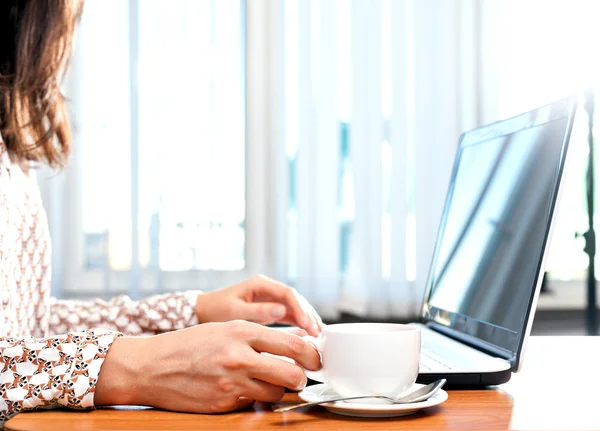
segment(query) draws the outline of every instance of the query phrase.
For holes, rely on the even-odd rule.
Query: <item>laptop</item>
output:
[[[419,321],[412,324],[422,328],[422,356],[418,381],[424,384],[445,377],[448,385],[497,385],[507,382],[522,364],[544,273],[544,263],[550,240],[577,102],[574,96],[496,123],[463,133],[460,138],[433,254]]]

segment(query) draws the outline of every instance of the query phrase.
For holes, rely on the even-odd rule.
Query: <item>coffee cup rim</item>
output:
[[[408,333],[419,332],[420,328],[414,325],[403,324],[399,323],[373,322],[350,322],[348,323],[338,323],[325,325],[323,332],[336,334],[357,335],[363,334],[367,335],[392,335],[400,333]],[[368,331],[360,331],[352,330],[360,327],[377,328],[381,330],[376,332]]]

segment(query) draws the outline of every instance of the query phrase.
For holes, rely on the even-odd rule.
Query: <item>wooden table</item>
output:
[[[283,428],[297,430],[374,430],[407,429],[424,430],[445,429],[468,430],[497,430],[512,429],[559,430],[600,429],[600,337],[533,337],[530,341],[523,369],[506,384],[499,387],[482,390],[448,390],[449,399],[443,404],[403,418],[385,419],[371,419],[351,418],[332,414],[320,407],[316,407],[285,413],[273,413],[269,404],[258,404],[248,411],[218,415],[205,415],[185,414],[138,408],[137,410],[107,409],[83,412],[69,411],[50,411],[21,413],[6,423],[6,430],[73,430],[77,429],[96,430],[266,430]],[[295,394],[286,394],[281,404],[299,401]]]

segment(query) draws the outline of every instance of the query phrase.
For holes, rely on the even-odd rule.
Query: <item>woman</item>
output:
[[[0,322],[0,418],[2,422],[19,411],[51,406],[82,408],[113,404],[135,404],[188,412],[224,412],[246,407],[256,400],[275,402],[281,398],[285,388],[300,389],[307,383],[300,365],[310,370],[320,367],[318,353],[298,336],[259,325],[276,322],[298,326],[316,336],[321,328],[321,320],[307,302],[290,288],[260,276],[230,287],[209,293],[187,292],[155,296],[135,303],[123,296],[108,302],[59,301],[49,298],[50,274],[50,242],[46,218],[30,163],[41,162],[57,167],[63,166],[69,156],[70,138],[67,114],[59,86],[69,60],[75,29],[82,7],[81,0],[3,0],[0,5],[0,292],[2,303]],[[298,365],[277,359],[259,352],[291,357]]]

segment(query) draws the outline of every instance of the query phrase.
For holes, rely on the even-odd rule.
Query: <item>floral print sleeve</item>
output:
[[[35,177],[35,171],[12,161],[0,135],[0,429],[6,420],[20,411],[63,406],[73,408],[93,408],[96,383],[104,360],[114,340],[123,334],[146,335],[178,329],[197,323],[194,307],[198,292],[186,292],[153,296],[139,301],[133,301],[124,295],[109,301],[89,301],[57,300],[50,298],[51,264],[51,247],[48,223]]]
[[[81,409],[94,407],[94,393],[101,366],[113,341],[124,333],[132,335],[149,335],[183,328],[198,323],[193,307],[199,292],[186,292],[172,294],[156,295],[136,302],[123,295],[107,302],[102,300],[84,301],[50,299],[49,333],[63,335],[35,338],[31,336],[19,337],[0,337],[0,428],[4,427],[3,422],[20,411],[61,406]],[[102,329],[84,329],[92,327]]]
[[[101,329],[96,329],[37,339],[32,337],[0,337],[0,428],[5,420],[23,410],[58,407],[63,406],[73,408],[92,408],[94,404],[94,393],[101,366],[112,343],[121,334]]]
[[[88,301],[51,299],[49,323],[49,333],[62,333],[84,330],[91,327],[100,327],[121,332],[127,335],[150,335],[185,328],[199,323],[194,310],[199,291],[187,291],[185,292],[157,295],[138,301],[132,301],[129,297],[124,295],[116,297],[110,301],[94,300]]]

